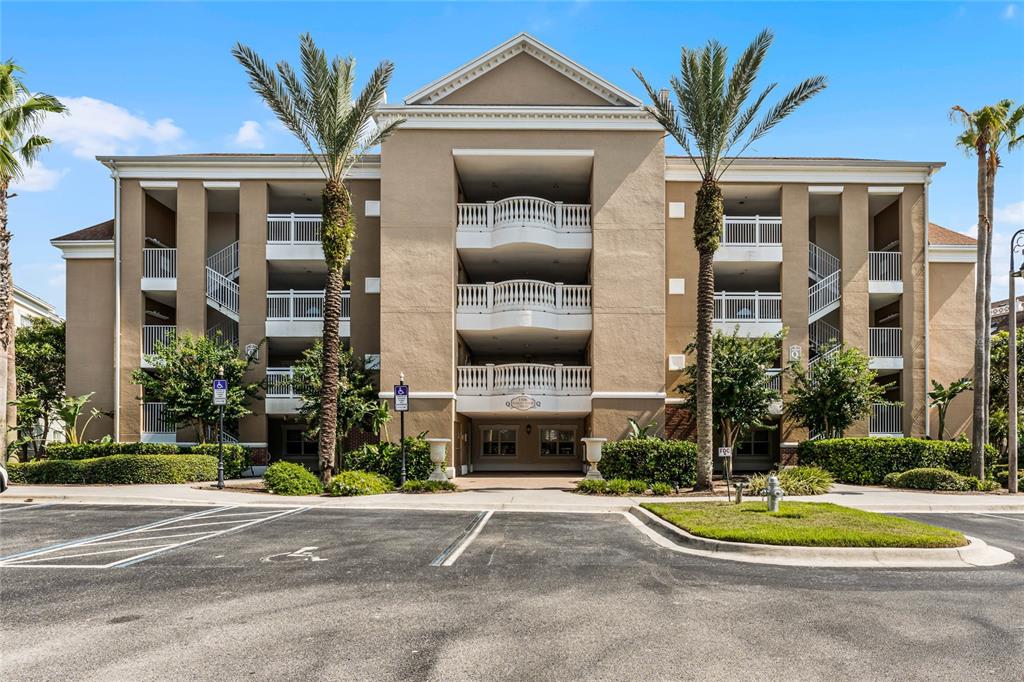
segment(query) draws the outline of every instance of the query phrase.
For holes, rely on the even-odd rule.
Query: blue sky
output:
[[[1024,7],[1013,3],[613,3],[609,2],[348,4],[318,3],[57,3],[4,1],[0,9],[0,59],[13,58],[26,69],[29,86],[67,99],[73,115],[47,127],[56,144],[41,159],[10,204],[15,282],[64,308],[63,261],[47,241],[54,236],[112,217],[113,191],[107,172],[93,155],[231,151],[298,151],[295,144],[251,91],[229,51],[235,41],[246,42],[272,61],[297,59],[297,36],[307,29],[328,52],[355,55],[365,75],[380,59],[390,58],[397,66],[389,97],[392,102],[524,30],[627,90],[641,93],[630,67],[637,66],[654,82],[663,84],[677,67],[680,45],[698,46],[714,36],[737,54],[762,27],[772,27],[777,38],[761,76],[786,88],[806,76],[822,73],[830,78],[830,87],[747,153],[759,155],[847,156],[947,162],[932,184],[931,219],[956,230],[969,231],[976,223],[974,163],[951,146],[957,128],[946,117],[951,104],[972,109],[1007,97],[1024,102]],[[1009,233],[1024,226],[1024,152],[1006,155],[997,190],[997,272],[1004,273]],[[996,276],[995,296],[1005,293],[1006,276]]]

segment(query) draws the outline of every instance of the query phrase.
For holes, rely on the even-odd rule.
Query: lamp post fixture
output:
[[[1015,279],[1022,274],[1016,264],[1016,255],[1019,251],[1024,257],[1024,229],[1017,231],[1012,237],[1010,245],[1010,264],[1008,290],[1008,327],[1009,331],[1008,348],[1008,441],[1008,475],[1007,488],[1010,493],[1018,493],[1018,424],[1017,393],[1016,306]]]

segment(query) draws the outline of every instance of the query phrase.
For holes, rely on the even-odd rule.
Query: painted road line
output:
[[[12,561],[38,555],[45,554],[102,540],[112,539],[136,532],[187,520],[202,517],[225,510],[237,508],[233,505],[224,507],[217,507],[139,526],[90,537],[73,540],[2,557],[0,557],[0,566],[6,565]]]
[[[0,518],[5,517],[15,512],[42,508],[57,505],[57,502],[48,502],[44,503],[41,503],[24,506],[20,506],[14,507],[9,510],[5,510],[0,514]],[[3,510],[5,505],[0,505],[0,510]]]
[[[463,531],[461,535],[430,563],[431,566],[452,566],[469,545],[480,533],[486,523],[493,515],[495,511],[488,511],[479,513]]]
[[[157,554],[207,539],[215,537],[261,523],[267,522],[285,516],[300,513],[308,510],[313,507],[306,506],[286,510],[274,515],[247,521],[235,527],[218,530],[205,535],[153,550],[140,555],[105,565],[104,568],[117,568],[129,566],[146,560]]]

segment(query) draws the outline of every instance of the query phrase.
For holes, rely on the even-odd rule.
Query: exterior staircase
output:
[[[809,314],[809,323],[816,322],[829,313],[839,308],[841,295],[841,272],[838,258],[824,249],[813,243],[809,243],[809,279],[811,283],[808,292]]]
[[[239,272],[239,259],[238,242],[236,241],[208,257],[206,271],[206,295],[208,305],[236,322],[239,320],[239,312],[240,292],[237,280]]]

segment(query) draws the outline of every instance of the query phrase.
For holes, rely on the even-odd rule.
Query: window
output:
[[[316,439],[311,439],[306,436],[304,429],[287,429],[285,432],[285,455],[291,457],[312,456],[316,456],[318,452],[318,443]]]
[[[541,428],[540,441],[540,454],[543,456],[572,456],[576,454],[576,445],[575,430],[559,427]]]
[[[752,431],[748,437],[735,443],[734,451],[734,455],[755,457],[756,458],[770,458],[773,450],[771,432],[763,429],[757,429]]]
[[[505,427],[489,427],[481,429],[482,456],[509,456],[513,457],[517,455],[517,441],[518,429]]]

